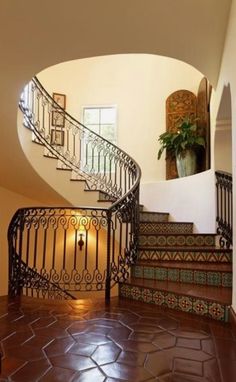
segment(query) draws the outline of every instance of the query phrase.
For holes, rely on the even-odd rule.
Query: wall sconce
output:
[[[79,230],[79,238],[78,245],[80,250],[82,250],[82,249],[84,245],[84,232],[83,234],[84,230],[84,227],[81,227]]]

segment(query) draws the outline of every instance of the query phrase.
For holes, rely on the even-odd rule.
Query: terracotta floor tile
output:
[[[63,354],[67,352],[75,343],[75,341],[70,337],[66,338],[62,338],[56,339],[44,348],[44,350],[47,356],[50,357],[54,357],[52,356]]]
[[[97,368],[95,368],[79,373],[81,374],[77,374],[72,380],[72,382],[103,382],[106,380],[106,376]]]
[[[102,371],[108,376],[114,378],[125,380],[138,382],[145,381],[150,377],[151,379],[152,375],[150,373],[143,368],[138,366],[134,366],[116,363],[112,363],[110,364],[101,366]]]
[[[94,353],[98,346],[84,343],[75,343],[69,350],[68,352],[74,354],[86,356],[90,356]]]
[[[236,380],[236,364],[235,360],[231,360],[226,358],[220,360],[220,367],[223,379],[223,382],[232,382]]]
[[[225,358],[233,360],[236,362],[236,341],[230,339],[216,338],[215,341],[216,349],[217,353],[220,358]]]
[[[153,344],[155,344],[158,348],[159,349],[164,349],[176,346],[176,344],[177,338],[173,335],[169,333],[165,332],[162,332],[155,336],[153,340]]]
[[[129,364],[133,366],[143,366],[146,358],[146,354],[144,353],[139,352],[121,351],[121,352],[117,360],[117,362],[122,363]]]
[[[65,368],[79,371],[88,369],[96,367],[96,365],[90,358],[78,355],[70,354],[66,354],[62,355],[50,358],[50,362],[51,362],[53,366]]]
[[[23,298],[15,304],[7,305],[7,300],[0,299],[0,312],[2,303],[2,311],[5,316],[0,317],[0,336],[11,335],[0,340],[0,345],[3,351],[1,382],[17,381],[22,382],[61,382],[140,382],[233,382],[236,378],[236,342],[230,324],[225,324],[201,318],[190,317],[186,314],[162,309],[152,306],[144,308],[139,302],[111,299],[110,305],[105,304],[101,301],[59,301],[37,300],[30,298]],[[12,320],[8,321],[9,316]]]
[[[36,381],[46,373],[49,368],[50,370],[50,365],[48,361],[45,359],[41,360],[40,360],[29,362],[17,371],[11,376],[11,380],[15,382],[29,382]]]
[[[72,370],[62,368],[58,367],[52,367],[40,380],[40,382],[68,382],[72,380],[73,376],[75,376],[76,372]]]
[[[117,345],[113,343],[109,343],[98,347],[91,357],[98,365],[114,362],[116,361],[121,351],[121,350]]]
[[[88,344],[97,345],[102,345],[107,343],[111,343],[111,340],[106,337],[107,336],[96,334],[89,334],[86,333],[74,336],[73,336],[77,342],[88,343]]]

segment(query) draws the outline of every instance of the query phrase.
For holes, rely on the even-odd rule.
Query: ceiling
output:
[[[182,60],[192,65],[208,77],[213,86],[216,85],[220,66],[231,0],[112,0],[67,0],[23,0],[0,0],[0,44],[1,48],[0,71],[0,114],[1,138],[0,184],[7,188],[31,197],[38,197],[43,188],[44,182],[34,172],[30,165],[26,162],[18,140],[16,124],[18,100],[22,89],[32,76],[45,68],[60,62],[75,59],[100,55],[124,53],[147,53],[168,56]],[[53,196],[53,190],[49,190],[49,195]]]

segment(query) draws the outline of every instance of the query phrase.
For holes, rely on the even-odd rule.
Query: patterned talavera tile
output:
[[[167,280],[168,276],[168,269],[166,268],[156,268],[155,271],[155,276],[156,280]]]
[[[143,276],[143,266],[134,265],[136,266],[132,266],[131,271],[132,278],[133,277],[142,278]]]
[[[222,273],[222,286],[227,287],[232,287],[232,273]]]
[[[147,288],[143,288],[142,291],[142,301],[146,302],[148,303],[152,301],[153,293],[153,291],[152,290]]]
[[[179,310],[187,312],[191,312],[193,309],[193,303],[191,298],[186,296],[183,296],[179,298]]]
[[[219,272],[208,272],[207,275],[207,284],[209,285],[220,286],[221,284],[221,273]]]
[[[175,233],[176,234],[189,234],[193,232],[193,224],[191,223],[181,223],[175,222],[177,223],[169,222],[141,222],[140,225],[140,233],[143,234],[147,233],[152,234],[171,234]]]
[[[178,295],[176,295],[173,293],[167,293],[165,296],[165,302],[168,307],[173,309],[174,308],[178,308],[179,304],[178,306]]]
[[[157,213],[153,212],[153,213],[142,211],[140,214],[140,222],[167,222],[169,214],[165,213]]]
[[[209,316],[215,319],[220,320],[224,320],[226,312],[225,311],[226,308],[223,306],[219,304],[214,302],[215,303],[209,303]]]
[[[193,283],[194,281],[194,272],[191,270],[180,270],[180,281],[182,282],[189,283]]]
[[[168,269],[168,280],[171,281],[179,281],[179,269]]]
[[[193,299],[193,312],[199,315],[206,316],[204,315],[208,315],[208,306],[207,302],[201,299],[196,299],[198,300]]]
[[[143,277],[146,279],[154,279],[155,277],[155,269],[151,267],[144,267],[143,272]]]
[[[153,300],[154,304],[159,305],[164,305],[165,301],[165,293],[161,291],[154,291],[153,294]]]
[[[166,307],[177,310],[194,313],[198,315],[203,316],[209,317],[216,320],[223,321],[228,321],[228,311],[229,307],[209,300],[200,299],[175,293],[169,293],[164,291],[156,290],[151,289],[153,288],[138,287],[130,285],[126,285],[124,289],[122,284],[120,287],[120,296],[153,304],[160,306]],[[128,292],[127,288],[131,290]]]
[[[226,252],[220,251],[216,252],[208,251],[192,251],[174,250],[176,251],[170,250],[160,250],[156,249],[152,250],[139,249],[138,258],[140,260],[145,260],[152,261],[156,260],[165,261],[193,261],[219,263],[219,262],[226,263],[232,263],[232,251],[230,250]]]
[[[194,282],[197,284],[201,284],[205,285],[207,282],[207,276],[206,272],[202,271],[194,271]]]

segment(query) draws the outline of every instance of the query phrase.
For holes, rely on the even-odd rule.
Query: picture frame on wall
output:
[[[66,106],[66,96],[65,94],[57,93],[53,93],[53,99],[61,108],[65,110]]]
[[[51,145],[60,146],[64,146],[64,131],[56,129],[52,129],[51,132]]]
[[[63,127],[61,128],[65,127],[65,117],[64,113],[58,110],[53,110],[52,113],[52,126],[59,127]]]

